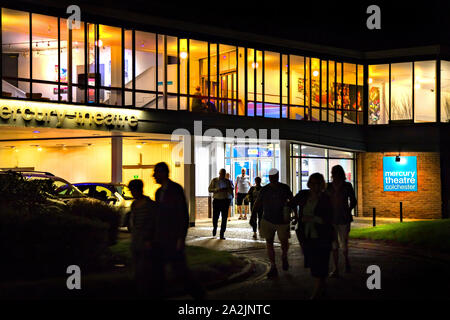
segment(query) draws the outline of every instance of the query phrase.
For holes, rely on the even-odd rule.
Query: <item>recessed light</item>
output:
[[[40,133],[40,131],[36,130],[34,131],[32,132],[34,133]]]

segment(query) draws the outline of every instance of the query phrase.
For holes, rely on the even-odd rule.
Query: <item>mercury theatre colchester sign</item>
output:
[[[396,156],[390,157],[383,157],[383,177],[384,191],[417,191],[417,156],[400,156],[399,159],[401,161],[396,161]]]

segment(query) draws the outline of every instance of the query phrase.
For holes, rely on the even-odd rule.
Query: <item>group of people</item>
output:
[[[200,300],[205,296],[205,291],[194,278],[187,266],[185,251],[185,240],[189,224],[189,212],[183,188],[178,184],[169,179],[169,168],[166,163],[161,162],[155,165],[153,177],[161,187],[155,192],[155,202],[143,193],[143,182],[139,179],[131,180],[128,186],[134,198],[131,208],[132,239],[131,246],[134,268],[134,274],[137,286],[137,290],[140,297],[159,299],[163,298],[165,294],[165,267],[170,263],[177,279],[184,284],[185,290],[193,297]]]
[[[346,181],[345,172],[341,165],[336,165],[331,170],[332,182],[327,184],[322,174],[316,172],[310,176],[307,185],[308,189],[300,191],[295,197],[288,185],[280,182],[278,169],[272,168],[269,173],[269,183],[261,187],[261,178],[255,177],[255,185],[251,186],[244,169],[236,181],[236,202],[241,218],[246,219],[247,212],[242,207],[242,201],[247,198],[251,206],[250,224],[253,230],[253,238],[257,238],[257,229],[266,242],[267,253],[271,266],[268,277],[276,277],[278,273],[275,257],[274,244],[275,233],[277,234],[281,245],[282,270],[289,270],[288,253],[291,223],[295,225],[295,229],[304,257],[304,266],[311,269],[311,274],[315,280],[314,292],[311,298],[320,298],[325,291],[327,277],[339,277],[339,248],[343,252],[345,263],[345,271],[350,273],[351,267],[348,255],[348,237],[353,219],[351,213],[356,205],[355,193],[352,184]],[[220,232],[220,239],[225,239],[225,235],[230,203],[233,197],[233,182],[227,178],[225,169],[221,169],[218,177],[212,180],[209,187],[209,192],[213,193],[213,236],[216,236],[219,216],[222,217]],[[333,257],[334,268],[329,274],[329,262],[331,253]]]

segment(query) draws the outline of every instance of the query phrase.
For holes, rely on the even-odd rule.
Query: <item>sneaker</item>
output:
[[[257,235],[255,231],[253,234],[253,239],[257,240],[255,239],[257,239]]]
[[[243,219],[242,218],[241,215],[238,219],[239,220]]]
[[[272,266],[267,275],[269,279],[270,278],[277,277],[278,275],[278,271],[276,267],[277,266]]]
[[[247,216],[245,216],[244,215],[243,220],[247,220]]]
[[[222,240],[226,240],[226,239],[224,236],[220,236],[221,241]]]
[[[286,258],[282,260],[282,268],[285,272],[286,271],[290,268],[289,267],[288,259]]]
[[[216,235],[216,229],[213,229],[212,234],[214,238]]]

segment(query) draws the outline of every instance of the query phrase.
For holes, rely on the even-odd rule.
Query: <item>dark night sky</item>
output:
[[[71,3],[97,3],[101,6],[108,6],[163,17],[210,25],[297,40],[360,50],[372,50],[435,44],[450,44],[450,1],[438,0],[415,1],[393,0],[389,1],[369,0],[352,1],[336,0],[287,1],[283,0],[260,1],[236,0],[188,0],[184,1],[156,0],[126,0],[105,2],[96,0],[80,1],[69,1]],[[373,3],[381,7],[381,30],[367,30],[366,25],[366,8]],[[66,0],[58,0],[59,4]]]

